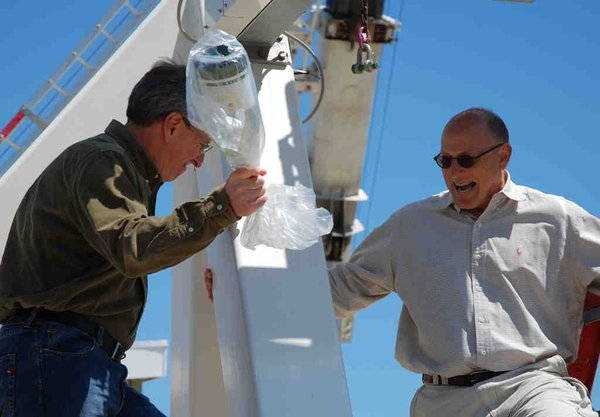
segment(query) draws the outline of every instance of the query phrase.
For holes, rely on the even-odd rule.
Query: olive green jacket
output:
[[[218,234],[238,219],[231,207],[223,186],[219,187],[202,200],[186,202],[164,217],[154,217],[156,195],[161,182],[157,169],[129,130],[114,119],[102,134],[70,146],[48,166],[27,192],[15,215],[0,266],[0,322],[6,320],[15,310],[40,306],[53,311],[70,311],[85,315],[102,326],[127,349],[133,342],[147,297],[147,275],[179,263],[209,245]]]

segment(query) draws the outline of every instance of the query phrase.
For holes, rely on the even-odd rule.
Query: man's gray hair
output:
[[[176,112],[185,117],[187,113],[186,100],[186,69],[185,65],[179,65],[170,60],[165,59],[157,62],[137,83],[130,94],[126,113],[128,120],[140,126],[146,127],[155,122],[163,120],[169,113]]]

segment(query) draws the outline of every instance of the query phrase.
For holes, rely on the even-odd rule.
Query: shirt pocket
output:
[[[79,329],[74,327],[60,325],[44,327],[45,339],[43,345],[43,350],[48,354],[55,354],[71,356],[82,356],[89,355],[96,348],[96,342],[95,338]]]
[[[547,277],[555,275],[557,266],[562,255],[559,250],[560,246],[557,242],[561,242],[556,235],[556,230],[551,224],[543,224],[515,223],[512,228],[512,232],[507,236],[497,236],[489,240],[490,252],[496,255],[488,259],[487,266],[491,268],[497,267],[500,274],[504,276],[518,288],[523,285],[533,288],[547,288]]]

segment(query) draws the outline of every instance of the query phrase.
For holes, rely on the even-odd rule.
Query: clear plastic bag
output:
[[[210,30],[191,48],[186,69],[187,86],[186,90],[188,117],[193,126],[206,132],[222,150],[232,167],[258,167],[264,144],[264,129],[258,103],[256,89],[249,58],[242,45],[232,36],[220,30]]]
[[[264,146],[265,135],[250,61],[242,45],[232,36],[218,30],[210,30],[191,49],[186,69],[187,85],[186,89],[188,118],[195,127],[206,132],[220,148],[233,168],[256,168],[260,166],[260,159]],[[282,249],[303,249],[316,243],[320,236],[331,231],[333,224],[331,214],[323,208],[316,208],[314,191],[303,186],[270,185],[267,189],[267,203],[253,214],[247,217],[241,235],[242,246],[253,249],[259,244]]]
[[[268,200],[264,206],[246,219],[241,235],[241,244],[253,250],[259,244],[282,249],[304,249],[316,243],[321,236],[330,232],[333,226],[333,220],[331,215],[325,208],[316,208],[314,190],[301,185],[291,186],[274,184],[269,186],[267,190]]]

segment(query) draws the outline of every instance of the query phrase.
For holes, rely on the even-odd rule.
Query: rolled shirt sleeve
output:
[[[150,192],[148,185],[136,175],[134,167],[117,152],[106,151],[84,161],[78,175],[73,184],[73,193],[77,207],[74,211],[78,217],[76,223],[87,242],[124,275],[132,278],[152,273],[179,263],[207,246],[224,229],[238,220],[230,205],[223,186],[218,187],[204,199],[187,202],[175,208],[171,214],[162,217],[150,216],[146,207]]]
[[[390,241],[393,227],[391,226],[394,220],[390,219],[371,233],[356,250],[348,262],[339,263],[329,270],[330,284],[335,311],[338,317],[345,317],[351,315],[355,312],[368,306],[384,297],[394,290],[394,271],[392,265],[393,258],[390,253]]]

